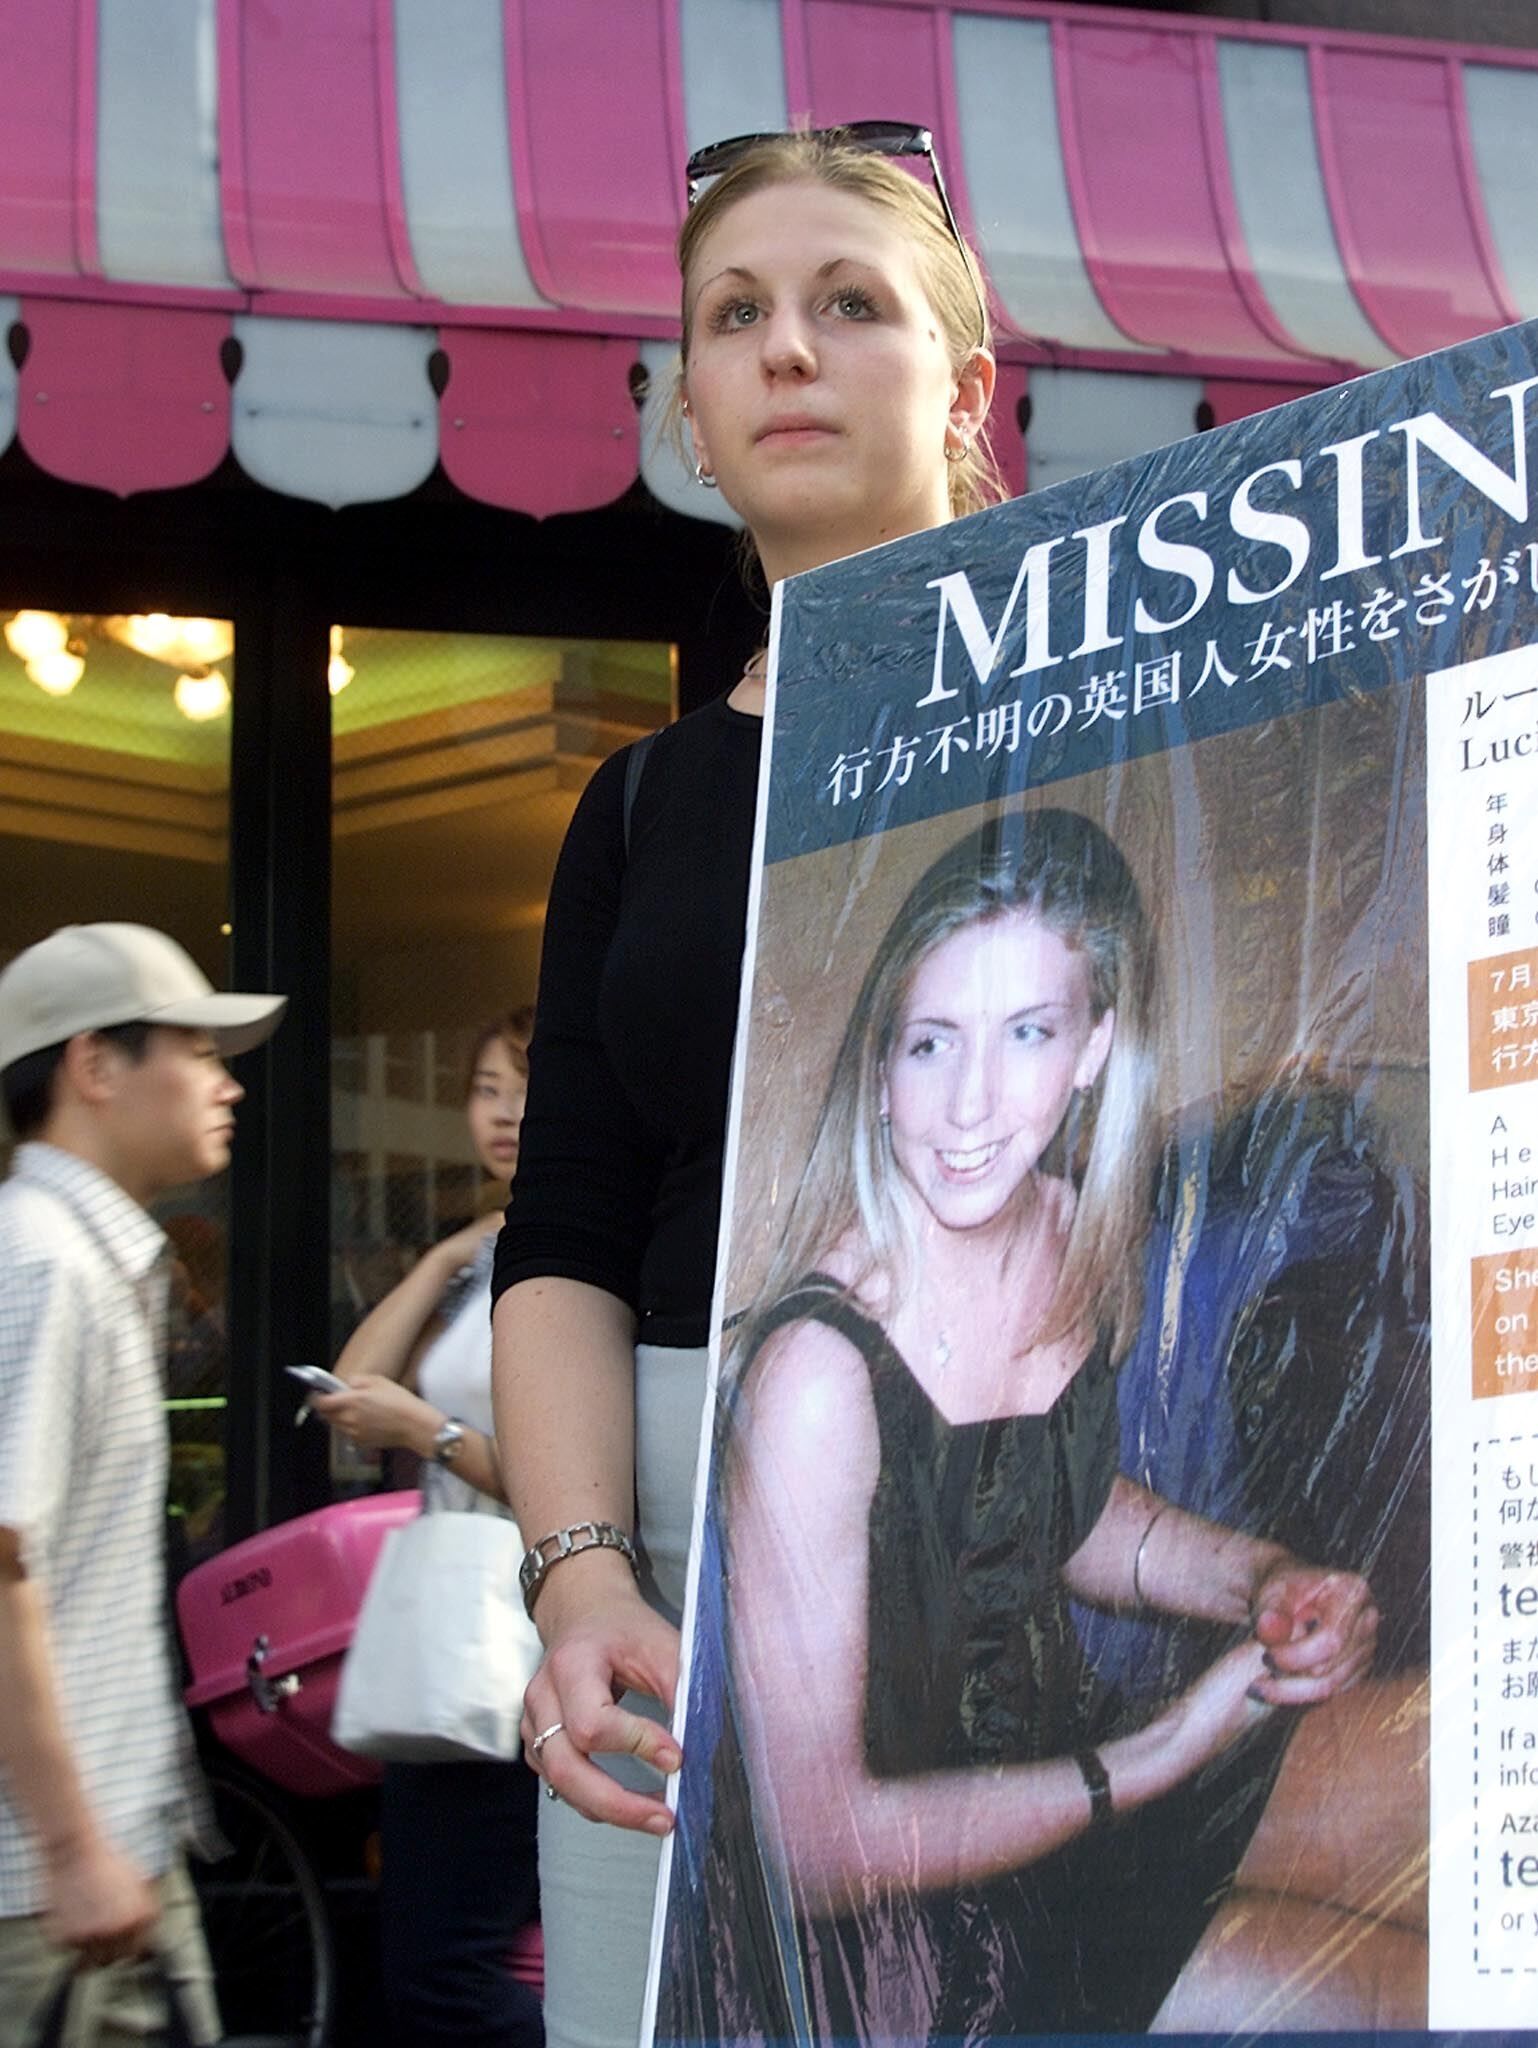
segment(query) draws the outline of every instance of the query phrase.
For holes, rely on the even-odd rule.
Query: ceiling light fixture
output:
[[[180,675],[175,683],[173,693],[175,703],[182,715],[195,722],[203,722],[219,717],[230,707],[231,693],[225,677],[217,670],[205,669]]]
[[[65,696],[74,690],[84,671],[85,664],[81,656],[61,646],[39,654],[26,661],[26,672],[30,680],[52,696]]]
[[[184,669],[204,669],[225,658],[233,651],[234,633],[230,621],[198,617],[181,618],[159,612],[146,615],[113,616],[102,621],[103,630],[141,655]]]
[[[61,615],[41,610],[20,610],[3,627],[5,639],[13,654],[25,663],[65,650],[69,635],[68,625]]]
[[[354,678],[356,670],[344,657],[344,629],[339,625],[333,625],[330,630],[330,657],[328,665],[328,686],[331,697],[339,695]]]

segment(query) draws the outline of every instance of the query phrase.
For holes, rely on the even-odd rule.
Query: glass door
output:
[[[428,1244],[505,1198],[505,1186],[484,1181],[470,1146],[465,1116],[471,1055],[484,1025],[534,1002],[547,890],[560,844],[580,792],[603,757],[674,715],[676,664],[671,646],[333,627],[330,677],[333,721],[332,1218],[331,1277],[333,1357],[361,1316],[403,1277]],[[379,1462],[333,1446],[333,1479],[341,1488],[379,1483]]]
[[[117,920],[151,924],[174,936],[216,985],[223,984],[228,941],[229,772],[234,633],[225,620],[18,610],[0,617],[0,962],[65,923]],[[226,1176],[169,1197],[159,1211],[173,1254],[167,1401],[172,1437],[171,1511],[183,1561],[210,1553],[222,1542],[228,1361],[225,1312],[229,1218]]]

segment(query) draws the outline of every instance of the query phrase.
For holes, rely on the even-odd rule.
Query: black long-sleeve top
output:
[[[637,1309],[648,1342],[694,1345],[706,1341],[719,1224],[723,1148],[744,942],[761,720],[732,709],[722,698],[657,733],[632,808],[628,856],[623,827],[624,751],[600,765],[578,804],[556,869],[548,908],[519,1165],[494,1267],[493,1297],[523,1279],[553,1275],[596,1285]]]

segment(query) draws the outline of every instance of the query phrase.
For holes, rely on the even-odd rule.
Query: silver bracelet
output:
[[[626,1558],[633,1572],[640,1572],[634,1543],[624,1530],[610,1522],[589,1520],[566,1526],[541,1538],[526,1551],[519,1570],[519,1582],[527,1612],[532,1616],[536,1599],[546,1577],[555,1564],[589,1550],[603,1548],[617,1550]]]
[[[1135,1553],[1132,1574],[1132,1587],[1137,1607],[1142,1610],[1148,1609],[1150,1605],[1142,1584],[1142,1568],[1149,1539],[1155,1526],[1165,1511],[1166,1504],[1160,1504],[1150,1517],[1143,1532]]]

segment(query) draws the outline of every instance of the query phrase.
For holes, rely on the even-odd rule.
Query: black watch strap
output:
[[[1090,1801],[1089,1832],[1099,1832],[1114,1822],[1115,1814],[1109,1775],[1098,1751],[1090,1748],[1074,1752],[1073,1759],[1083,1779]]]

